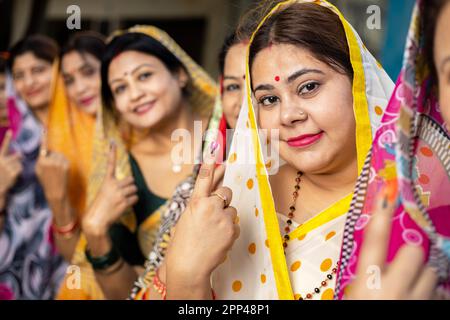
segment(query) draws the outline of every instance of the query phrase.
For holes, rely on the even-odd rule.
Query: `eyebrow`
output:
[[[76,69],[76,71],[80,71],[86,68],[93,68],[93,66],[87,62],[84,62],[83,64]],[[70,76],[70,73],[66,72],[65,73],[63,69],[62,68],[62,72],[63,76]]]
[[[223,80],[239,80],[239,77],[233,76],[225,76],[224,75]]]
[[[305,68],[295,72],[287,78],[287,83],[291,83],[297,79],[298,78],[306,74],[313,73],[322,74],[323,76],[324,72],[322,71],[317,69],[313,69]],[[261,90],[269,91],[274,89],[274,86],[269,84],[264,84],[257,86],[254,90],[254,92]]]
[[[136,67],[130,72],[126,72],[125,71],[124,76],[128,74],[132,74],[136,73],[139,69],[143,67],[148,66],[152,67],[152,65],[148,63],[143,63],[145,64],[142,64]],[[114,82],[119,81],[123,78],[117,78],[110,81],[110,85],[111,84]]]
[[[450,56],[448,56],[441,62],[440,66],[440,70],[442,71],[445,65],[445,64],[450,62]]]
[[[288,83],[292,83],[294,81],[298,78],[306,74],[311,73],[323,74],[325,73],[320,70],[316,69],[305,69],[298,70],[288,77],[287,81]]]

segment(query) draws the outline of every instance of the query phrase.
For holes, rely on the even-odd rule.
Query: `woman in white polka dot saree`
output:
[[[289,1],[274,8],[258,27],[250,45],[248,61],[248,90],[254,93],[244,105],[238,127],[244,128],[235,136],[224,182],[233,192],[232,206],[237,208],[241,232],[225,262],[214,271],[212,285],[219,299],[333,299],[346,215],[349,209],[357,176],[361,171],[375,133],[379,126],[394,85],[376,60],[367,50],[356,32],[337,10],[326,2]],[[267,130],[268,139],[253,135],[253,149],[239,143],[240,136],[259,127]],[[243,164],[236,159],[250,152],[254,164]],[[279,154],[280,161],[271,157]]]
[[[333,299],[345,222],[357,178],[362,169],[376,131],[379,126],[394,85],[375,58],[370,54],[355,31],[336,8],[324,1],[284,1],[273,7],[256,28],[249,45],[246,79],[248,95],[243,104],[228,158],[223,186],[211,194],[207,182],[199,180],[189,210],[180,218],[167,258],[167,299],[186,298],[180,293],[188,287],[192,297],[202,298],[195,294],[197,287],[188,280],[199,278],[205,283],[210,279],[199,274],[212,272],[211,283],[214,295],[219,299]],[[209,257],[188,248],[189,227],[199,233],[198,247],[208,246]],[[211,209],[219,206],[226,218],[218,218],[219,214],[201,215],[202,205],[197,199],[207,196]],[[198,226],[209,222],[214,232]],[[184,223],[189,219],[200,219],[197,223]],[[204,167],[205,178],[211,167]],[[211,231],[217,235],[214,239],[208,235]],[[179,264],[184,257],[190,263]],[[231,222],[235,227],[223,228]],[[204,298],[210,298],[210,293],[204,293]],[[195,266],[195,260],[204,262]]]

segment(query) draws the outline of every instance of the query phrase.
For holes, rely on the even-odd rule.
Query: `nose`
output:
[[[302,109],[298,102],[294,102],[290,100],[285,100],[285,101],[281,103],[280,114],[281,123],[286,126],[291,126],[298,122],[302,122],[306,121],[308,117],[306,112]]]
[[[28,74],[24,75],[24,84],[27,89],[28,89],[33,85],[35,81],[34,82],[34,77],[31,75]]]
[[[79,95],[83,93],[86,89],[86,85],[85,81],[82,81],[78,79],[79,80],[75,80],[75,89],[77,94]]]
[[[129,89],[130,87],[129,93],[129,97],[132,102],[134,102],[139,101],[144,94],[144,92],[132,79],[129,83]]]

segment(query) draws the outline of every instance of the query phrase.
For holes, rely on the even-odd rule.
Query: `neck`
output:
[[[38,120],[43,126],[47,126],[48,118],[48,107],[42,107],[38,108],[32,110],[33,113]]]
[[[356,158],[348,161],[343,165],[336,169],[320,173],[311,173],[303,172],[301,186],[302,190],[308,189],[308,193],[327,195],[331,196],[336,195],[337,197],[345,195],[353,191],[357,178],[357,161]],[[286,181],[290,179],[294,180],[297,174],[297,168],[287,164],[280,169],[278,180]]]
[[[187,102],[182,102],[177,112],[172,116],[150,129],[133,129],[136,142],[132,148],[133,151],[144,152],[147,154],[166,154],[170,152],[175,142],[172,142],[172,133],[178,129],[184,129],[190,132],[192,137],[194,125],[194,121],[198,120],[196,115],[193,113],[191,108]]]
[[[356,158],[351,161],[347,162],[344,166],[330,172],[317,174],[313,173],[305,173],[302,178],[312,189],[316,189],[331,194],[336,194],[349,193],[353,191],[357,178],[358,174],[357,169],[357,160]]]

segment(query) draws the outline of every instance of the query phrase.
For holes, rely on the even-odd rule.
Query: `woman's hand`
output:
[[[69,161],[62,154],[55,152],[51,152],[48,150],[46,133],[44,133],[41,144],[40,153],[36,165],[35,172],[43,188],[47,200],[50,206],[55,213],[59,212],[63,206],[62,203],[67,200],[69,168]]]
[[[0,197],[5,197],[7,192],[12,188],[23,170],[21,162],[21,155],[16,153],[17,154],[9,154],[10,143],[12,138],[12,130],[7,130],[3,143],[0,150]]]
[[[138,201],[137,188],[134,184],[134,180],[131,176],[119,181],[115,176],[116,158],[116,145],[111,143],[108,161],[107,173],[96,198],[83,219],[82,228],[86,235],[99,236],[105,236],[113,223],[117,221],[124,212]]]
[[[7,107],[5,106],[0,105],[0,127],[7,127],[9,124],[9,120]]]
[[[226,187],[221,187],[212,193],[215,167],[213,154],[207,162],[201,167],[190,202],[178,222],[166,256],[167,270],[167,299],[199,298],[211,298],[210,278],[211,274],[224,260],[228,252],[239,235],[240,230],[236,220],[237,212],[235,208],[229,206],[232,198],[232,191]]]
[[[373,215],[365,233],[358,266],[356,279],[350,286],[346,299],[372,299],[381,300],[432,299],[437,282],[437,276],[431,268],[424,265],[424,253],[422,247],[410,245],[404,245],[397,253],[393,261],[387,265],[386,260],[390,237],[392,218],[395,207],[396,194],[392,187],[387,187],[378,197]]]

